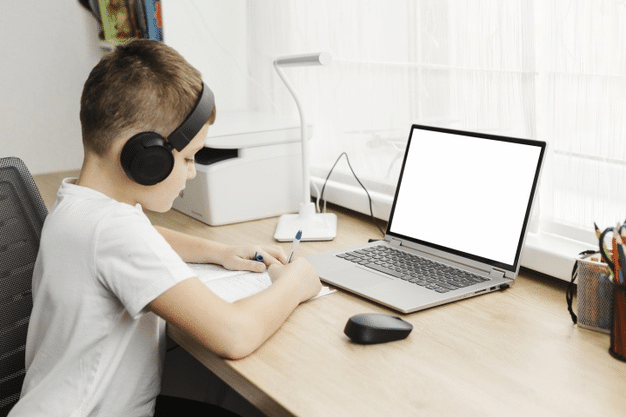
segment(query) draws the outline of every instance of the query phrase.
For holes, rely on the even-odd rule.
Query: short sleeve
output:
[[[133,318],[140,316],[147,305],[164,292],[178,283],[196,275],[153,226],[143,212],[137,207],[128,206],[126,210],[122,210],[103,219],[98,229],[94,253],[97,277],[101,284],[116,296]]]

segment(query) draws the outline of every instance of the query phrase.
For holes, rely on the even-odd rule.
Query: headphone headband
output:
[[[209,119],[214,106],[214,97],[213,93],[207,85],[203,81],[202,90],[198,99],[192,111],[179,127],[168,136],[167,140],[177,151],[181,151],[198,133]]]

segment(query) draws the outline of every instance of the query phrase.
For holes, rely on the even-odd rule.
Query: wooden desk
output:
[[[240,361],[223,360],[204,350],[177,329],[171,328],[169,336],[267,415],[334,416],[621,416],[626,415],[626,364],[609,356],[609,336],[572,325],[565,303],[566,283],[524,270],[511,289],[404,316],[415,327],[408,339],[387,344],[367,346],[353,344],[343,333],[343,328],[350,315],[366,312],[393,312],[342,291],[301,305],[271,339],[252,355]],[[210,227],[175,211],[162,215],[149,213],[152,222],[227,243],[276,243],[272,238],[277,219],[269,219],[228,226]],[[338,211],[338,236],[333,242],[302,242],[298,250],[300,256],[358,244],[379,233],[366,217],[346,211]],[[51,205],[56,187],[65,173],[35,177],[47,203]]]

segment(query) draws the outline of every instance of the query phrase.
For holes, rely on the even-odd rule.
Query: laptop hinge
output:
[[[505,274],[505,272],[497,269],[496,268],[492,268],[490,272],[490,277],[499,278],[504,278]]]
[[[395,238],[391,238],[390,243],[389,241],[390,246],[394,247],[398,247],[401,246],[401,242],[400,240]]]

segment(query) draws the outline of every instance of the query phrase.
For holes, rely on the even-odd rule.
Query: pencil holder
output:
[[[577,303],[578,317],[577,324],[581,327],[610,334],[613,299],[613,285],[609,278],[609,269],[607,264],[591,260],[587,257],[579,257],[577,260],[578,278],[577,293]]]
[[[614,291],[613,302],[613,311],[611,327],[611,342],[609,351],[612,356],[622,361],[626,361],[626,285],[613,284]]]

